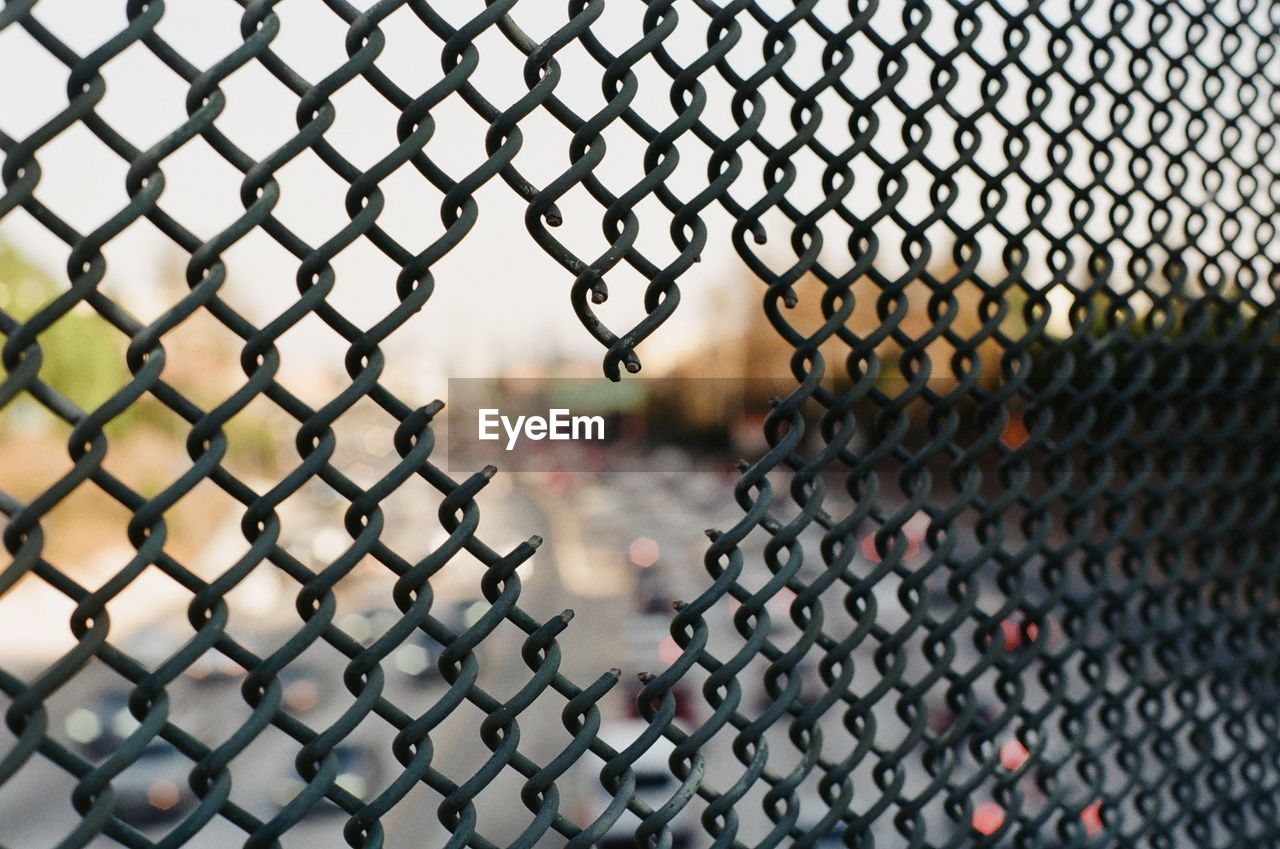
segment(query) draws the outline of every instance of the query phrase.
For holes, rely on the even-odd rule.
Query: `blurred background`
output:
[[[1253,70],[1186,64],[1119,38],[1103,71],[1086,32],[1149,33],[1164,13],[1141,4],[1119,23],[1103,3],[1082,11],[1046,2],[1021,30],[992,8],[978,8],[974,56],[1007,56],[1010,31],[1021,39],[999,95],[972,56],[932,62],[914,45],[898,60],[858,33],[848,92],[879,101],[872,129],[839,92],[824,90],[815,142],[837,152],[870,133],[876,154],[854,156],[844,211],[873,225],[856,234],[849,215],[820,213],[818,262],[837,275],[858,272],[848,329],[866,339],[894,313],[898,331],[877,344],[880,387],[891,398],[915,372],[902,363],[904,345],[921,340],[938,393],[974,371],[979,386],[998,387],[1005,344],[1043,319],[1042,346],[1067,345],[1119,323],[1139,336],[1154,303],[1175,313],[1208,290],[1240,321],[1271,305],[1276,260],[1274,100],[1240,85]],[[659,671],[680,655],[668,631],[673,604],[706,589],[704,529],[738,522],[733,471],[692,470],[695,451],[717,451],[717,461],[760,457],[769,397],[713,398],[639,390],[634,399],[645,420],[683,423],[645,449],[662,454],[661,472],[613,472],[585,453],[577,469],[502,474],[479,494],[482,537],[500,552],[539,532],[549,541],[522,569],[521,606],[540,620],[572,607],[562,670],[578,682],[617,666],[625,676],[603,705],[603,737],[620,749],[639,734],[636,673]],[[425,308],[386,341],[382,384],[414,408],[446,395],[447,380],[597,377],[603,352],[569,308],[572,276],[525,234],[527,203],[496,177],[473,192],[479,215],[465,239],[432,267],[436,286]],[[735,244],[733,218],[715,205],[701,213],[709,234],[698,263],[680,277],[681,307],[638,351],[648,378],[791,378],[793,351],[760,309],[766,290]],[[88,234],[128,205],[128,163],[81,121],[38,147],[36,198],[75,234]],[[100,487],[85,482],[43,515],[44,558],[84,588],[102,587],[134,557],[126,508]],[[129,384],[128,337],[83,302],[42,333],[42,379],[87,412]],[[187,120],[188,85],[140,42],[100,67],[107,92],[93,112],[136,147],[146,151]],[[144,324],[154,321],[188,294],[188,256],[144,218],[101,246],[107,269],[99,289]],[[0,137],[9,151],[67,108],[69,69],[28,27],[6,27],[0,42]],[[242,174],[198,135],[162,160],[161,209],[206,242],[243,216]],[[101,761],[137,728],[126,680],[96,660],[48,697],[49,733],[90,761]],[[20,207],[0,220],[0,309],[23,322],[67,289],[72,244]],[[148,498],[189,470],[186,422],[149,395],[109,422],[106,468]],[[28,681],[75,646],[68,596],[31,574],[0,594],[0,667]],[[154,669],[190,638],[190,590],[152,566],[109,601],[111,643]],[[168,510],[165,551],[203,580],[214,580],[248,552],[241,504],[207,480]],[[27,504],[69,472],[68,425],[23,394],[0,413],[0,491]],[[207,410],[246,384],[242,339],[202,309],[164,336],[165,380]],[[219,83],[227,101],[215,126],[261,162],[299,132],[298,97],[254,60]],[[957,669],[990,652],[1052,648],[1058,624],[1008,609],[988,542],[957,532],[949,558],[988,557],[972,575],[987,637],[970,621],[957,635]],[[219,296],[260,328],[298,301],[298,258],[257,227],[220,252],[228,274]],[[0,788],[0,847],[49,847],[76,825],[69,774],[37,758]],[[276,217],[310,245],[320,245],[349,223],[347,180],[310,148],[276,168]],[[169,688],[171,720],[212,746],[247,719],[243,668],[213,649]],[[299,465],[296,420],[262,396],[228,422],[225,469],[261,493]],[[160,741],[114,780],[120,816],[155,837],[195,806],[185,757]],[[280,505],[281,547],[312,571],[325,570],[351,550],[346,498],[316,478]],[[229,593],[231,634],[265,656],[299,628],[296,578],[263,561]],[[281,336],[279,381],[316,409],[348,387],[347,341],[311,314]],[[337,117],[324,137],[353,166],[366,171],[395,146],[400,112],[359,75],[330,98]],[[346,62],[348,24],[322,3],[281,2],[274,54],[314,84]],[[365,330],[396,307],[396,261],[362,237],[336,255],[330,305]],[[852,572],[874,577],[875,621],[893,631],[919,601],[899,589],[938,541],[923,510],[902,526],[907,553],[888,571],[878,569],[887,542],[868,519]],[[235,800],[266,820],[301,792],[296,741],[271,727],[232,766]],[[242,44],[239,4],[173,0],[154,32],[198,68],[208,68]],[[335,721],[354,699],[340,678],[347,659],[321,641],[281,672],[285,708],[318,729]],[[382,180],[381,227],[415,252],[444,237],[443,193],[407,165]],[[365,488],[394,467],[394,418],[365,398],[337,420],[334,464]],[[441,81],[443,42],[405,6],[385,20],[377,68],[413,94]],[[337,626],[368,646],[396,621],[391,572],[365,557],[337,585]],[[455,92],[431,110],[438,128],[423,150],[455,180],[484,166],[489,122]],[[412,562],[442,545],[438,492],[412,479],[384,501],[383,543]],[[418,632],[389,656],[387,698],[418,714],[444,693],[439,643]],[[71,51],[86,57],[128,24],[123,5],[43,0],[34,16]],[[391,728],[369,718],[338,747],[341,786],[370,799],[400,772],[390,753]],[[534,186],[546,186],[569,170],[572,133],[542,107],[519,122],[523,142],[513,162]],[[480,59],[469,82],[500,110],[526,95],[523,54],[494,26],[475,37]],[[462,554],[433,578],[434,616],[458,632],[484,615],[483,566]],[[556,238],[588,260],[610,247],[600,205],[578,184],[562,197]],[[460,782],[490,755],[476,730],[480,711],[464,705],[441,727],[435,764]],[[808,240],[777,204],[760,214],[766,244],[741,240],[752,261],[780,274],[797,267]],[[575,41],[560,51],[556,95],[583,116],[604,108],[598,63]],[[385,819],[390,847],[443,843],[436,793],[420,786]],[[618,121],[602,131],[608,149],[596,172],[618,194],[644,177],[646,141]],[[498,843],[518,836],[532,815],[513,804],[520,777],[507,771],[477,799],[481,831]],[[528,679],[514,627],[481,645],[481,684],[501,699]],[[608,275],[610,299],[597,308],[612,327],[629,327],[644,316],[645,276],[624,262]],[[636,203],[638,249],[658,265],[675,261],[671,213],[653,193]],[[657,128],[676,121],[667,73],[649,56],[631,68],[639,81],[633,108]],[[793,157],[787,204],[812,211],[832,192],[827,163],[809,146]],[[923,804],[918,825],[939,842],[956,829],[996,830],[1005,810],[984,796],[971,821],[958,823],[939,795]],[[1011,774],[1029,757],[993,687],[973,712],[1005,730],[981,742]],[[569,740],[550,696],[521,715],[530,757],[543,763]],[[642,36],[645,4],[610,3],[592,30],[616,54]],[[1089,837],[1100,831],[1102,782],[1072,777],[1057,804]],[[685,66],[706,50],[708,17],[694,3],[674,3],[683,18],[663,46]],[[609,803],[589,756],[562,787],[566,808],[585,822]],[[704,187],[710,149],[686,133],[668,188],[685,200]],[[796,27],[786,73],[805,86],[822,75],[824,39],[808,25]],[[344,815],[324,800],[283,845],[339,845]],[[704,123],[723,137],[734,131],[733,88],[718,74],[706,73]],[[823,323],[821,278],[801,273],[787,322],[807,333]],[[768,79],[761,136],[779,143],[795,134],[788,93]],[[660,803],[677,789],[659,749],[636,764],[639,792]],[[743,146],[744,174],[730,194],[748,207],[767,193],[764,151]],[[565,24],[564,10],[522,3],[510,15],[537,42]],[[894,746],[909,727],[891,693],[873,707],[876,745]],[[901,457],[877,467],[882,514],[909,503]],[[981,466],[988,472],[1029,437],[1016,403]],[[707,747],[709,781],[726,786],[742,771],[727,733]],[[727,61],[755,65],[770,43],[758,21],[745,19]],[[954,46],[963,23],[952,8],[932,8],[924,39],[938,51]],[[743,674],[744,712],[768,710],[767,661],[757,657]],[[1203,46],[1224,25],[1175,14],[1169,40]],[[885,1],[868,14],[887,44],[906,32],[907,7]],[[713,647],[727,655],[742,643],[729,606],[708,615]],[[851,691],[873,691],[886,659],[870,639]],[[851,750],[857,739],[835,709],[820,722],[830,751]],[[930,729],[941,734],[955,718],[941,681],[927,696]],[[696,674],[676,694],[689,729],[706,717]],[[901,645],[906,681],[929,671],[918,630]],[[778,771],[802,757],[780,722],[768,732]],[[766,583],[763,535],[744,544],[749,587]],[[830,386],[848,385],[847,344],[825,344]],[[796,639],[785,592],[771,602],[776,642]],[[928,443],[931,425],[921,405],[908,409],[907,448]],[[216,819],[190,845],[229,846],[242,832]],[[675,824],[680,844],[702,845],[697,802]],[[1042,595],[1039,554],[1019,555],[1028,599]],[[877,439],[877,406],[866,401],[853,450]],[[904,794],[928,786],[930,772],[919,761],[903,761]],[[761,790],[742,809],[744,831],[767,828]],[[847,514],[855,501],[833,474],[825,508]],[[1003,550],[1046,545],[1010,519]],[[851,633],[859,617],[833,601],[826,627]],[[484,9],[470,1],[436,11],[457,27]],[[1026,816],[1049,803],[1031,781],[1019,795]],[[826,811],[814,781],[805,787],[805,822]],[[844,3],[818,2],[815,13],[837,24],[851,17]],[[797,673],[810,695],[825,687],[814,661]],[[942,620],[955,596],[937,583],[931,615]],[[714,450],[679,437],[701,428],[721,434]],[[1235,28],[1234,56],[1266,53]],[[892,810],[878,818],[875,833],[897,840]],[[809,529],[810,570],[820,570],[818,529]],[[922,158],[911,151],[919,122],[930,127]],[[946,102],[927,102],[947,65]],[[949,488],[943,463],[932,498],[943,501]],[[1028,701],[1049,698],[1043,684],[1026,681]],[[978,140],[956,118],[977,114]],[[902,305],[882,296],[889,285],[902,285]],[[625,817],[607,842],[629,840]],[[758,4],[777,17],[787,3]]]

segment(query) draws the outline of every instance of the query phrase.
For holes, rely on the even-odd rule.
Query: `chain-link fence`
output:
[[[13,559],[0,570],[0,681],[7,731],[0,739],[0,844],[8,846],[613,846],[687,847],[1280,846],[1278,515],[1277,205],[1280,8],[1264,2],[1049,0],[794,2],[691,0],[431,3],[426,0],[84,4],[8,0],[0,11],[1,280],[4,546]],[[753,422],[761,441],[732,479],[693,475],[553,476],[512,512],[500,468],[446,475],[435,441],[442,407],[408,377],[432,362],[464,367],[512,339],[593,338],[614,381],[715,334],[717,319],[678,323],[730,246],[751,274],[736,278],[774,342],[755,342],[744,376],[788,375],[789,389]],[[654,523],[715,525],[701,556],[643,536],[631,542],[623,603],[598,587],[620,571],[591,544],[648,512]],[[687,374],[728,376],[709,342],[684,360]],[[337,344],[340,378],[307,371],[308,358]],[[137,233],[169,246],[159,260],[130,260]],[[578,322],[529,328],[534,301]],[[612,647],[654,639],[644,663]],[[613,613],[643,595],[642,617]]]

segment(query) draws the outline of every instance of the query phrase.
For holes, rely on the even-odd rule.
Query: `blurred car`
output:
[[[318,671],[311,666],[296,659],[283,668],[277,677],[282,687],[282,700],[285,707],[295,714],[305,714],[319,706],[322,689],[318,680],[319,676]]]
[[[441,675],[438,664],[443,648],[442,644],[420,630],[415,630],[404,642],[393,651],[390,658],[395,668],[417,683],[427,683],[438,679]]]
[[[71,710],[64,722],[64,729],[68,738],[88,757],[95,760],[104,758],[116,749],[120,744],[139,724],[128,708],[128,692],[109,690],[95,695],[89,705]]]
[[[635,780],[635,798],[653,809],[661,808],[676,792],[681,784],[670,771],[668,760],[675,746],[664,737],[660,737],[641,753],[631,767]],[[578,796],[583,822],[593,821],[603,813],[615,799],[599,782],[599,769],[582,771]],[[619,753],[636,741],[649,725],[642,720],[619,720],[603,723],[599,733],[600,739]],[[641,820],[627,809],[608,828],[596,845],[601,849],[631,849],[635,846],[634,833]],[[673,849],[681,849],[691,844],[693,835],[690,825],[679,814],[670,825]]]
[[[837,821],[819,834],[810,845],[815,849],[844,849],[843,834],[845,824]],[[807,834],[818,828],[822,818],[817,816],[807,817],[803,812],[797,823],[797,827]],[[802,810],[806,805],[802,802]]]
[[[147,746],[130,766],[111,780],[111,786],[116,794],[115,813],[128,824],[140,827],[169,821],[179,818],[195,806],[196,798],[186,781],[194,763],[167,741],[155,740]]]
[[[444,645],[420,629],[415,629],[403,642],[392,650],[387,659],[394,668],[419,684],[433,682],[440,677],[438,662]],[[338,619],[337,626],[358,642],[367,647],[397,624],[403,615],[398,611],[386,608],[371,608],[348,614]],[[431,615],[457,634],[475,620],[470,617],[477,601],[443,603],[433,606]]]
[[[119,643],[119,648],[135,660],[153,670],[182,648],[189,639],[189,631],[185,633],[169,624],[159,624],[150,626],[124,636]]]
[[[231,658],[214,648],[210,648],[185,670],[185,675],[197,683],[204,685],[214,685],[238,680],[245,675],[245,670]]]
[[[382,770],[377,753],[370,747],[362,743],[349,742],[340,744],[332,750],[331,755],[336,761],[337,773],[333,784],[365,802],[370,798],[374,783],[380,779]],[[289,804],[307,787],[307,783],[296,773],[278,778],[271,790],[273,801],[281,808]],[[311,807],[304,818],[314,818],[345,814],[340,807],[325,797]]]
[[[1039,641],[1041,624],[1031,619],[1022,611],[1014,611],[1011,615],[1000,621],[998,630],[994,636],[1000,643],[1004,651],[1011,652],[1030,647]],[[1061,638],[1061,628],[1053,617],[1046,616],[1042,619],[1048,627],[1046,646],[1054,648]]]

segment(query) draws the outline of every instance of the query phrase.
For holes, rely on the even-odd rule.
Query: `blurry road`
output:
[[[606,735],[628,726],[639,672],[660,670],[679,653],[668,633],[673,601],[697,597],[709,581],[702,562],[706,526],[727,527],[742,515],[729,496],[731,482],[711,473],[618,473],[603,481],[589,476],[509,477],[509,489],[482,506],[482,528],[516,535],[544,531],[547,541],[520,571],[523,587],[519,605],[541,622],[568,608],[576,614],[560,641],[563,673],[582,685],[614,666],[623,670],[623,680],[600,705]],[[58,843],[79,821],[68,800],[74,782],[40,758],[0,789],[0,848],[43,849]],[[281,732],[269,728],[232,764],[233,798],[263,820],[271,818],[299,787],[292,763],[299,746]],[[170,688],[172,719],[212,746],[227,739],[250,714],[238,691],[240,676],[215,671],[200,679],[185,675]],[[286,705],[316,730],[333,723],[352,699],[341,682],[342,656],[321,644],[292,663],[285,681]],[[50,732],[62,738],[97,722],[102,746],[118,716],[130,723],[119,699],[126,692],[101,665],[84,671],[50,701]],[[362,722],[342,746],[343,787],[372,799],[400,770],[389,752],[393,729],[375,717]],[[434,765],[458,784],[475,774],[491,754],[478,733],[482,712],[463,706],[433,732]],[[449,835],[436,817],[440,796],[420,784],[384,818],[388,849],[443,845]],[[515,693],[532,675],[519,654],[525,634],[504,623],[478,648],[479,686],[501,700]],[[480,833],[501,846],[517,837],[533,817],[518,800],[523,777],[506,768],[475,801]],[[880,643],[867,638],[853,654],[852,693],[874,693],[882,683],[882,664],[899,664],[903,681],[921,680],[930,669],[919,634],[905,640],[893,657],[878,656]],[[361,573],[340,596],[339,627],[373,637],[384,630],[390,588],[386,575]],[[565,700],[546,693],[519,715],[520,751],[539,764],[549,762],[570,739],[559,717]],[[392,656],[384,695],[411,715],[423,714],[446,690],[441,677],[421,672],[414,655]],[[921,792],[931,779],[917,753],[902,758],[896,776],[874,775],[875,757],[865,757],[852,774],[857,812],[867,811],[880,796],[878,781],[900,780],[899,799]],[[599,761],[589,756],[560,781],[562,812],[581,823],[600,813]],[[285,849],[342,846],[344,816],[324,802],[281,840]],[[889,690],[865,713],[866,731],[882,751],[899,746],[910,732],[896,693]],[[113,783],[138,799],[143,813],[162,814],[168,778],[156,767],[132,766]],[[733,752],[733,733],[722,732],[704,749],[707,781],[716,788],[729,787],[746,769]],[[838,762],[859,743],[846,726],[846,706],[840,704],[815,721],[825,760]],[[774,702],[764,685],[767,663],[757,657],[740,676],[742,714],[760,717]],[[736,605],[724,602],[707,615],[712,653],[725,658],[743,644],[731,618]],[[784,774],[802,762],[784,719],[764,733],[771,773]],[[875,585],[876,623],[895,631],[908,617],[891,573]],[[436,615],[443,616],[479,597],[475,580],[455,580],[436,587]],[[738,806],[741,834],[761,836],[772,827],[758,786]],[[290,604],[258,621],[260,650],[283,640],[297,624]],[[858,625],[838,591],[824,599],[824,630],[839,639]],[[773,642],[786,650],[800,633],[788,616],[789,598],[785,592],[770,604]],[[681,686],[682,721],[688,728],[706,718],[699,689],[706,676],[695,672]],[[244,834],[215,820],[188,845],[202,849],[239,845]],[[799,787],[801,826],[815,822],[826,809],[817,793],[818,768]],[[955,830],[938,797],[922,806],[919,823],[934,840]],[[742,583],[752,589],[767,581],[759,538],[748,542]],[[702,804],[695,801],[674,824],[691,847],[707,842],[695,826]],[[797,666],[803,699],[822,689],[815,658]],[[891,806],[876,820],[876,845],[898,845]],[[412,512],[388,515],[388,533],[409,533],[418,526]],[[978,655],[959,633],[952,668],[962,669]],[[947,723],[942,696],[945,681],[925,693],[926,704]],[[874,549],[865,546],[852,568],[856,575],[874,570]],[[157,815],[145,833],[154,838],[173,826],[176,818]],[[152,637],[143,633],[124,648],[144,654]],[[806,553],[818,551],[816,528],[804,538]],[[1019,630],[1003,635],[1011,650],[1017,650]],[[994,694],[978,713],[998,714]],[[10,750],[13,738],[2,732],[0,751]],[[822,564],[809,562],[802,568],[811,578]],[[561,839],[549,834],[540,845],[559,846]],[[1028,681],[1028,697],[1037,697],[1036,683]],[[93,846],[114,845],[98,837]]]

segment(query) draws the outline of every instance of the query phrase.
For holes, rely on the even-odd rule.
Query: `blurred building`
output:
[[[909,374],[919,370],[902,361],[903,346],[924,340],[923,351],[929,367],[929,387],[943,393],[957,380],[957,368],[976,369],[985,384],[999,379],[1000,347],[993,329],[1015,336],[1023,326],[1020,307],[1010,293],[1003,294],[1009,311],[1001,318],[985,317],[982,287],[970,277],[951,283],[957,271],[949,266],[930,269],[923,278],[908,282],[897,297],[889,297],[870,275],[861,279],[851,288],[856,303],[844,326],[854,340],[874,340],[873,349],[879,360],[878,385],[889,396],[901,391]],[[741,315],[741,321],[721,321],[719,334],[709,333],[707,342],[669,365],[659,376],[684,379],[662,383],[662,391],[679,395],[659,399],[666,414],[682,416],[695,428],[727,427],[750,432],[769,408],[769,398],[787,394],[795,385],[790,369],[796,350],[753,303],[742,309],[727,295],[719,316]],[[790,310],[779,303],[781,317],[796,331],[809,337],[825,323],[823,299],[827,287],[810,275],[793,286],[798,301]],[[837,391],[851,382],[848,359],[852,349],[845,340],[834,335],[819,347],[825,361],[824,385]],[[970,348],[977,354],[973,363],[955,362],[957,348]],[[896,323],[889,317],[900,314]]]

